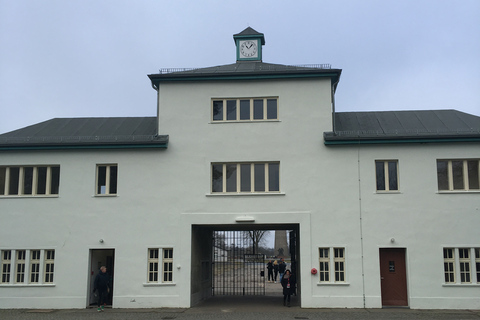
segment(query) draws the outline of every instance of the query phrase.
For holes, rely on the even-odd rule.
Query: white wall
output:
[[[3,286],[0,291],[0,308],[84,308],[87,303],[89,272],[89,249],[115,249],[115,273],[114,308],[188,307],[203,296],[208,288],[200,283],[189,283],[192,275],[198,274],[198,264],[192,263],[192,225],[237,225],[236,218],[243,215],[253,216],[256,224],[300,224],[301,307],[381,307],[379,264],[379,247],[401,247],[407,249],[407,275],[409,303],[412,308],[478,308],[479,286],[443,287],[443,247],[478,247],[479,194],[437,194],[436,158],[480,158],[478,144],[430,145],[324,146],[322,132],[331,130],[331,105],[329,80],[296,80],[218,83],[179,83],[161,84],[159,92],[160,134],[169,134],[170,140],[167,150],[101,150],[26,152],[3,152],[0,157],[0,165],[60,164],[60,196],[56,198],[16,198],[0,199],[0,249],[56,249],[55,287],[33,287]],[[210,163],[231,161],[280,161],[280,195],[242,196],[210,195]],[[211,123],[211,98],[279,96],[279,121],[252,123]],[[318,247],[346,247],[347,283],[342,285],[318,285],[318,277],[310,274],[310,268],[318,268]],[[147,249],[154,247],[174,247],[174,285],[147,286]],[[400,194],[375,194],[375,159],[399,159]],[[95,166],[100,163],[118,163],[118,197],[95,197]],[[364,274],[362,278],[362,235]]]

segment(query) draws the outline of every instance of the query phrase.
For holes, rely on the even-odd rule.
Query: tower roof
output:
[[[238,38],[256,38],[260,37],[261,39],[261,44],[264,45],[265,45],[265,41],[264,34],[262,33],[257,32],[257,31],[250,27],[248,27],[241,32],[233,35],[234,41]]]

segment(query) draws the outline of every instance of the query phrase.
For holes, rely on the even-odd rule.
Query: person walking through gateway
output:
[[[276,284],[277,280],[278,272],[279,268],[277,260],[276,259],[273,263],[274,273],[274,281]]]
[[[268,282],[272,282],[274,281],[273,270],[274,269],[273,265],[272,260],[268,260],[270,261],[267,263],[268,281]]]
[[[106,273],[107,269],[105,266],[102,266],[99,271],[94,281],[94,290],[92,291],[96,292],[97,290],[98,298],[98,307],[97,311],[103,311],[104,309],[104,305],[106,305],[108,294],[110,290],[110,279],[108,274]]]
[[[286,304],[289,308],[290,306],[290,301],[291,295],[295,293],[295,287],[296,283],[294,275],[287,269],[284,274],[282,279],[281,280],[281,284],[283,288],[283,294],[284,298],[283,301],[284,307]]]
[[[278,267],[280,275],[280,283],[281,283],[283,276],[285,272],[287,266],[283,258],[281,258],[280,262]]]

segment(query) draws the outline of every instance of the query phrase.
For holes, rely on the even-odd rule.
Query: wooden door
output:
[[[382,306],[408,306],[406,273],[405,252],[405,248],[386,248],[384,249],[380,249],[380,266],[381,288]]]

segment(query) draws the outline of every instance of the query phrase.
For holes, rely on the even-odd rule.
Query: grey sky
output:
[[[249,26],[265,35],[266,44],[263,49],[263,62],[298,65],[329,63],[335,68],[343,69],[336,97],[337,111],[403,110],[420,109],[455,109],[480,116],[480,0],[413,0],[313,1],[225,1],[200,1],[42,0],[0,0],[0,134],[56,117],[148,116],[156,114],[156,93],[151,86],[146,74],[157,73],[160,68],[206,67],[234,63],[236,57],[233,36]]]

